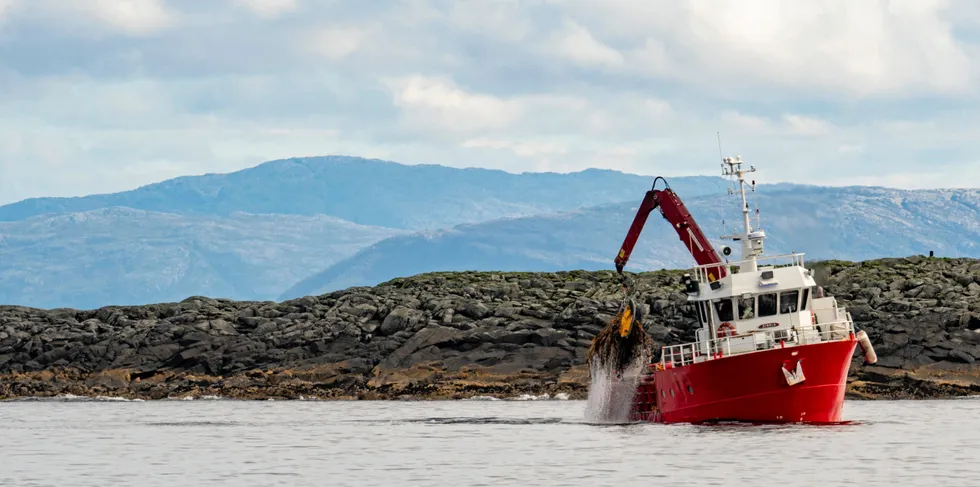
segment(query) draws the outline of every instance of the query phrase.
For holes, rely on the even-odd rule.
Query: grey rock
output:
[[[900,368],[904,365],[904,361],[901,357],[893,356],[888,356],[884,357],[879,357],[876,365],[883,367],[894,368]]]
[[[491,316],[492,312],[487,306],[480,302],[476,301],[468,301],[459,309],[459,313],[467,317],[478,320]]]
[[[391,335],[409,328],[420,320],[422,313],[417,310],[401,307],[397,307],[392,312],[387,315],[381,325],[380,329],[381,335]]]
[[[951,360],[969,364],[973,364],[977,361],[972,355],[962,350],[956,349],[949,351],[948,355]]]
[[[390,368],[395,368],[407,365],[407,360],[412,354],[421,349],[429,347],[452,340],[456,335],[457,331],[451,328],[439,326],[428,326],[418,332],[392,353],[384,362],[384,366]]]

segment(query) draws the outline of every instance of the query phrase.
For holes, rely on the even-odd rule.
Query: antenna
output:
[[[719,154],[720,160],[722,161],[721,166],[723,169],[723,175],[729,175],[726,171],[726,160],[723,154],[720,136],[720,131],[716,133],[718,142]],[[733,185],[733,181],[731,177],[729,177],[729,183],[728,194],[733,196],[734,192]]]

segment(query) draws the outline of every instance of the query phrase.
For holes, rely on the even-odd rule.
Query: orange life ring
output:
[[[719,327],[716,333],[716,338],[722,338],[728,336],[734,336],[736,331],[734,326],[729,322],[723,322]]]
[[[814,325],[814,327],[817,323],[816,317],[812,310],[811,309],[811,313],[812,325]]]

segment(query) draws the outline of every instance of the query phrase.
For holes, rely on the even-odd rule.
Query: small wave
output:
[[[240,423],[225,421],[170,421],[166,422],[149,422],[144,424],[149,426],[172,427],[201,427],[224,426],[236,426]]]
[[[518,425],[556,424],[562,422],[562,418],[511,418],[489,417],[435,417],[409,420],[402,421],[408,423],[441,424],[449,425],[456,424],[481,424]]]
[[[208,395],[196,396],[190,395],[186,396],[168,397],[162,400],[169,401],[219,401],[230,400],[222,396],[216,395]]]
[[[46,397],[28,397],[11,399],[8,401],[15,402],[81,402],[79,403],[90,402],[144,402],[144,399],[131,399],[122,397],[106,396],[80,396],[72,394],[65,394],[65,395]]]
[[[490,396],[473,396],[473,397],[462,399],[465,401],[499,401],[500,399],[496,397]]]
[[[139,398],[133,399],[124,398],[120,397],[100,396],[96,396],[93,400],[100,402],[144,402],[144,400]]]
[[[559,393],[552,396],[546,393],[540,395],[524,394],[506,399],[510,401],[566,401],[570,399],[570,395],[567,393]]]
[[[552,399],[548,393],[537,396],[530,394],[525,394],[507,399],[513,401],[531,401],[548,400]]]
[[[169,397],[162,399],[165,401],[194,401],[196,398],[192,396],[180,396],[178,397]]]
[[[462,399],[469,401],[498,401],[502,400],[507,401],[551,401],[555,400],[560,401],[565,401],[570,399],[570,395],[566,393],[559,393],[552,397],[550,394],[545,393],[540,395],[527,394],[523,394],[516,396],[501,399],[501,398],[493,396],[475,396]]]

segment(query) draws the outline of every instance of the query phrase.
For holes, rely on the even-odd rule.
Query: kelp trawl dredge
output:
[[[588,355],[589,364],[601,363],[626,387],[614,390],[632,396],[631,420],[669,423],[723,421],[829,423],[840,422],[849,367],[856,345],[861,344],[867,363],[876,363],[876,356],[865,331],[856,331],[850,314],[831,296],[825,296],[804,264],[803,253],[762,257],[766,233],[751,226],[745,186],[755,191],[755,182],[746,183],[744,165],[740,157],[723,158],[723,174],[737,182],[744,227],[741,232],[721,237],[741,244],[741,260],[727,262],[732,249],[723,246],[724,262],[672,189],[656,189],[658,178],[642,202],[614,263],[623,281],[625,298],[619,314],[595,339]],[[622,272],[650,213],[657,209],[673,227],[698,264],[684,278],[685,293],[698,318],[694,342],[662,347],[659,362],[649,363],[651,343],[635,315],[636,307],[631,298],[632,281]],[[646,358],[647,365],[634,377],[622,376],[629,363]]]

